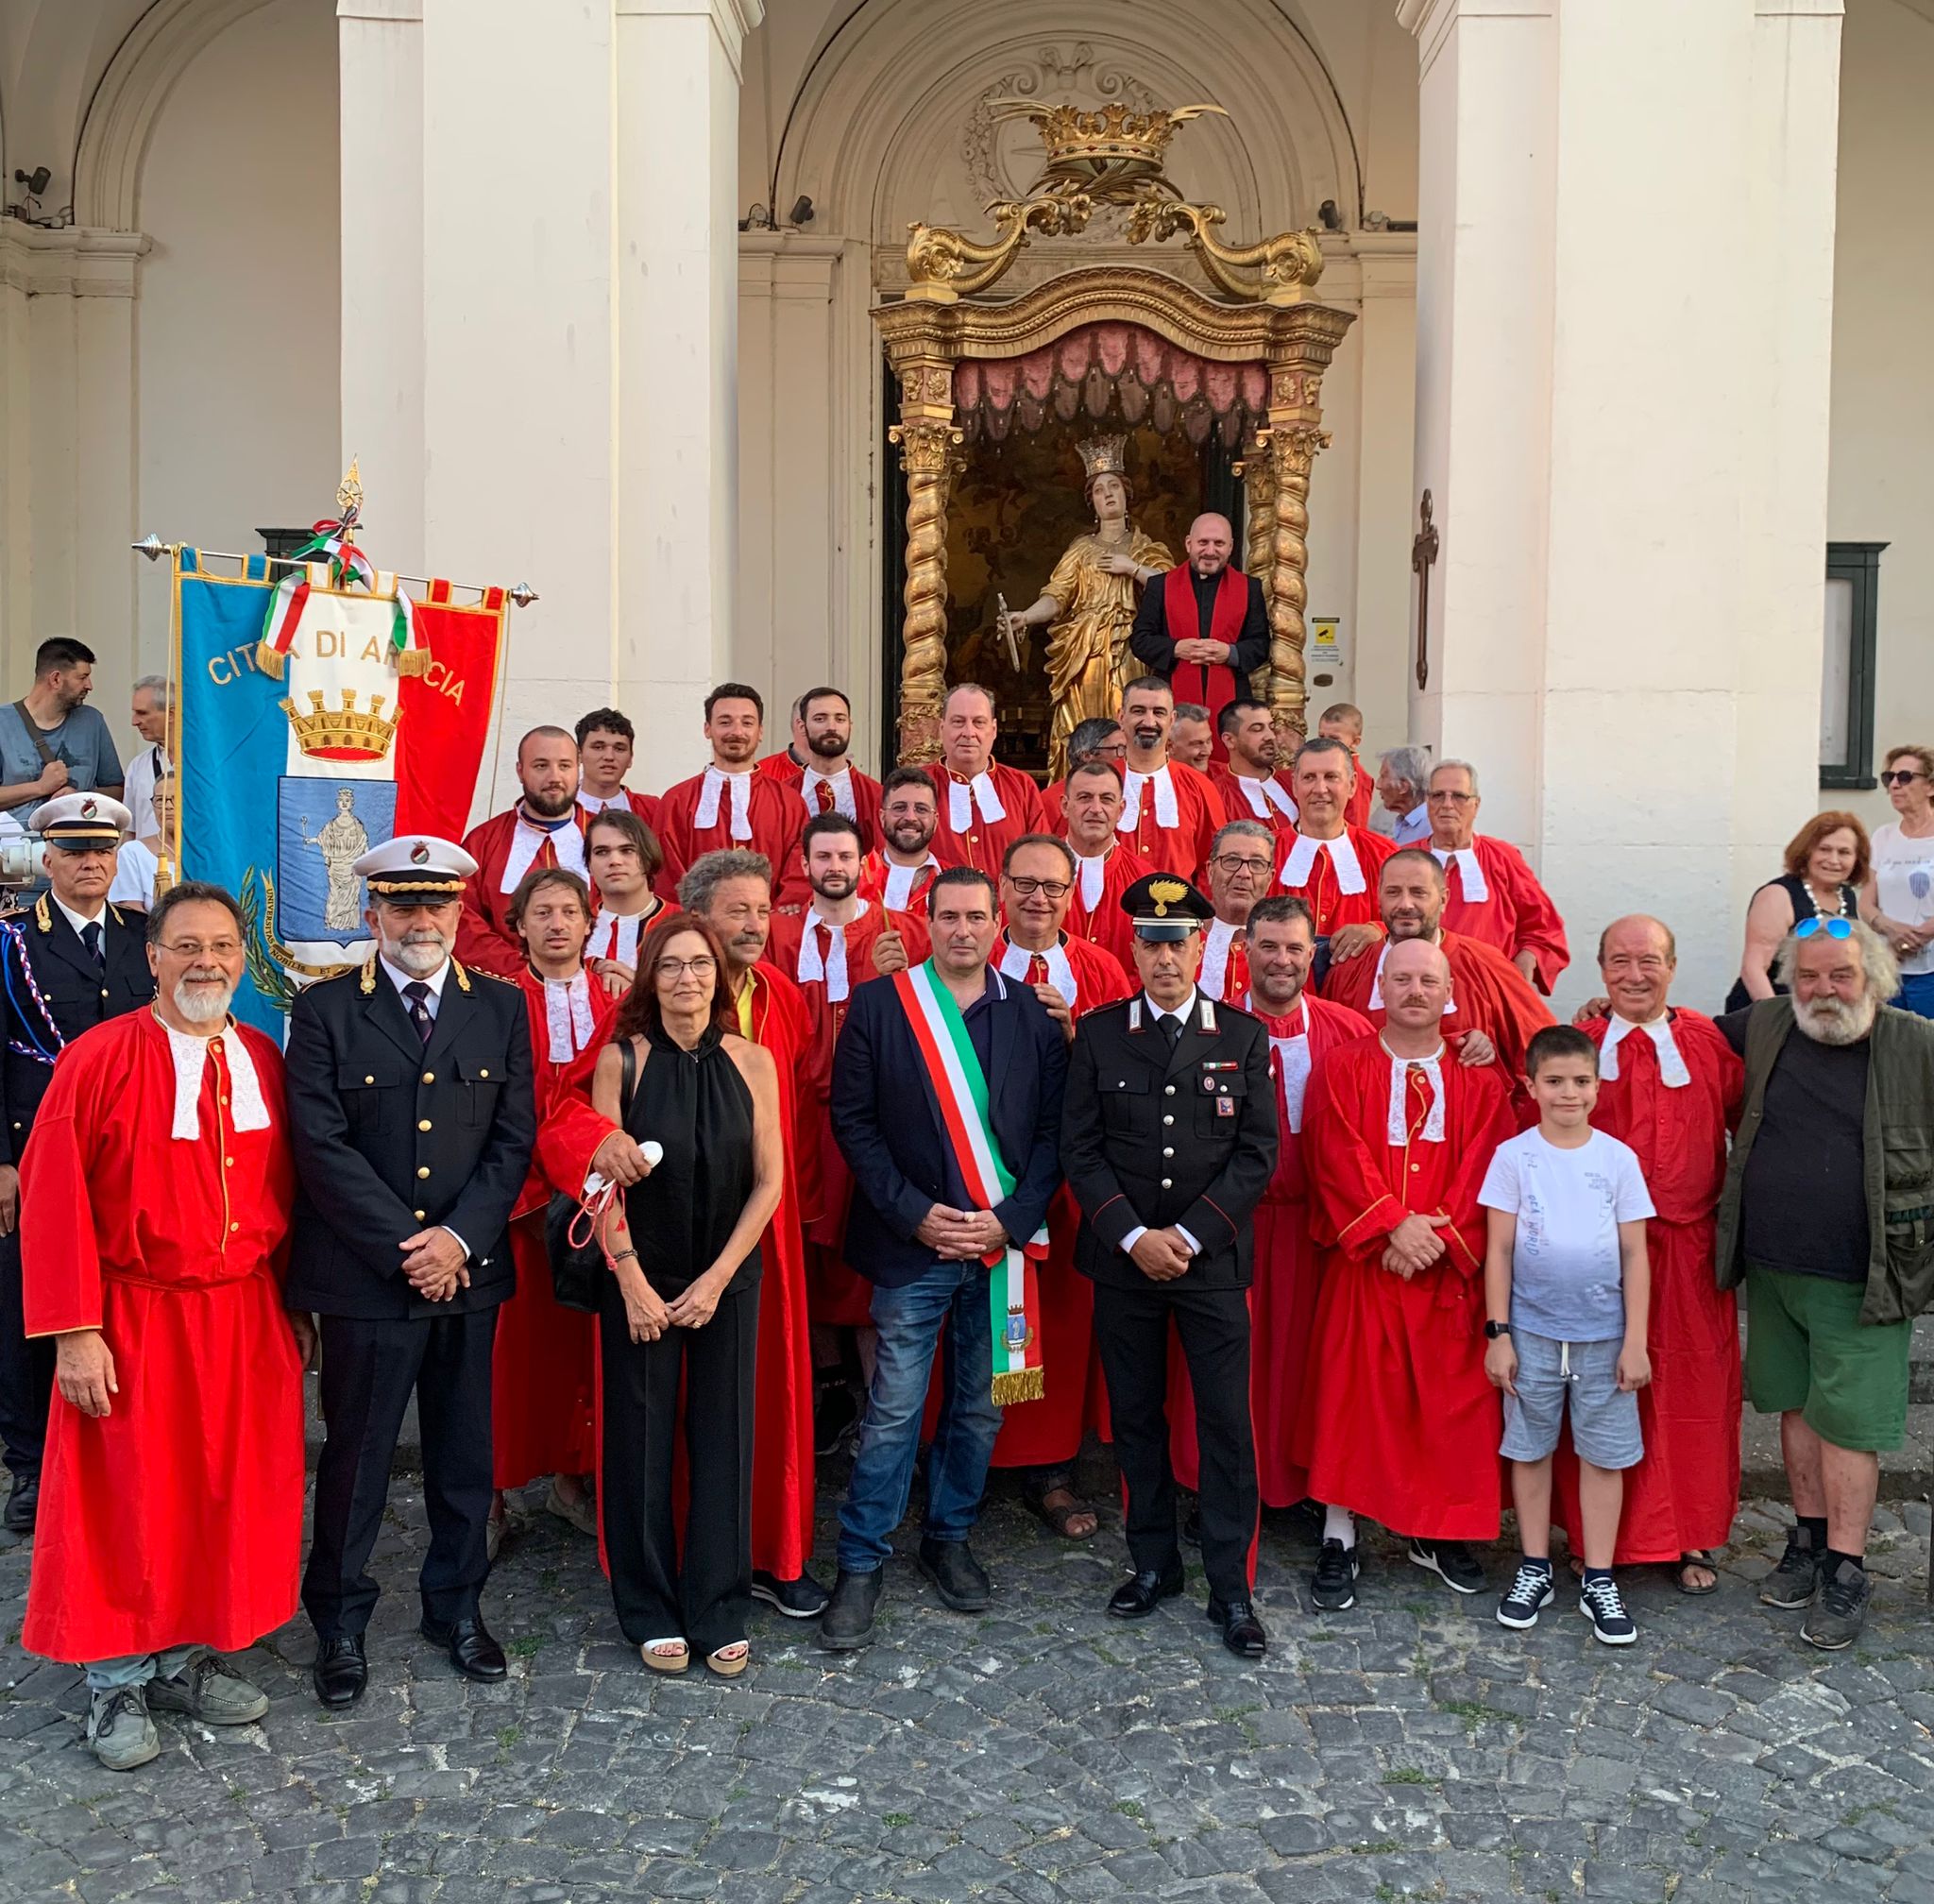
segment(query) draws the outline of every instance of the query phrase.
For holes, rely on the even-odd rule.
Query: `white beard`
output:
[[[1854,1005],[1846,1005],[1835,997],[1806,1004],[1794,1000],[1795,1021],[1803,1033],[1817,1042],[1831,1046],[1841,1046],[1859,1042],[1870,1034],[1877,1013],[1878,1000],[1870,994]]]
[[[186,977],[177,984],[172,994],[172,1004],[186,1022],[198,1026],[222,1023],[228,1014],[236,988],[228,984],[218,991],[212,991],[205,985],[193,985]]]
[[[382,942],[382,955],[393,964],[417,978],[428,978],[438,970],[451,955],[453,943],[439,937],[433,943],[420,941],[413,944],[385,938]]]

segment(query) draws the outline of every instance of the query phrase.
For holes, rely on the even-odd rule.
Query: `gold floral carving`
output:
[[[890,428],[890,440],[900,450],[908,483],[902,664],[899,722],[900,759],[903,764],[922,764],[939,757],[941,715],[945,693],[946,574],[946,504],[956,449],[964,434],[945,419],[926,417],[901,421]]]
[[[1270,627],[1270,701],[1273,721],[1280,731],[1305,734],[1307,698],[1305,658],[1306,640],[1308,496],[1315,454],[1329,444],[1330,434],[1312,423],[1298,423],[1271,431],[1269,449],[1275,484],[1273,558],[1268,568],[1268,609]]]

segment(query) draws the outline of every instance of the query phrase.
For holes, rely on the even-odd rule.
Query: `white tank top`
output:
[[[1912,838],[1904,835],[1896,822],[1879,826],[1872,835],[1872,857],[1876,881],[1876,895],[1880,912],[1904,924],[1920,925],[1934,916],[1934,835]],[[1934,973],[1934,944],[1900,959],[1902,972],[1911,974]]]

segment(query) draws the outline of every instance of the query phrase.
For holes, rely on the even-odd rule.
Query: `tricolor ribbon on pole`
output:
[[[416,638],[410,604],[396,575],[379,575],[361,549],[350,540],[346,522],[325,520],[313,524],[313,539],[287,560],[292,564],[274,590],[257,650],[257,665],[273,679],[282,679],[291,644],[312,590],[309,563],[327,564],[331,586],[340,589],[352,581],[373,594],[387,595],[393,605],[390,641],[394,665],[400,676],[419,675],[427,672],[430,656]]]
[[[930,961],[894,975],[893,982],[925,1064],[966,1190],[979,1208],[991,1211],[1012,1196],[1016,1179],[1002,1157],[988,1121],[988,1080],[956,1002]],[[1025,1246],[1002,1245],[982,1259],[989,1268],[992,1351],[992,1400],[999,1406],[1042,1399],[1045,1390],[1040,1337],[1041,1316],[1037,1263],[1046,1255],[1048,1233],[1044,1223]]]

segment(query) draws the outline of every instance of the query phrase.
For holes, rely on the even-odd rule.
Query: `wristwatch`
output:
[[[1511,1326],[1507,1320],[1502,1322],[1487,1320],[1483,1328],[1486,1340],[1494,1340],[1510,1335]]]

